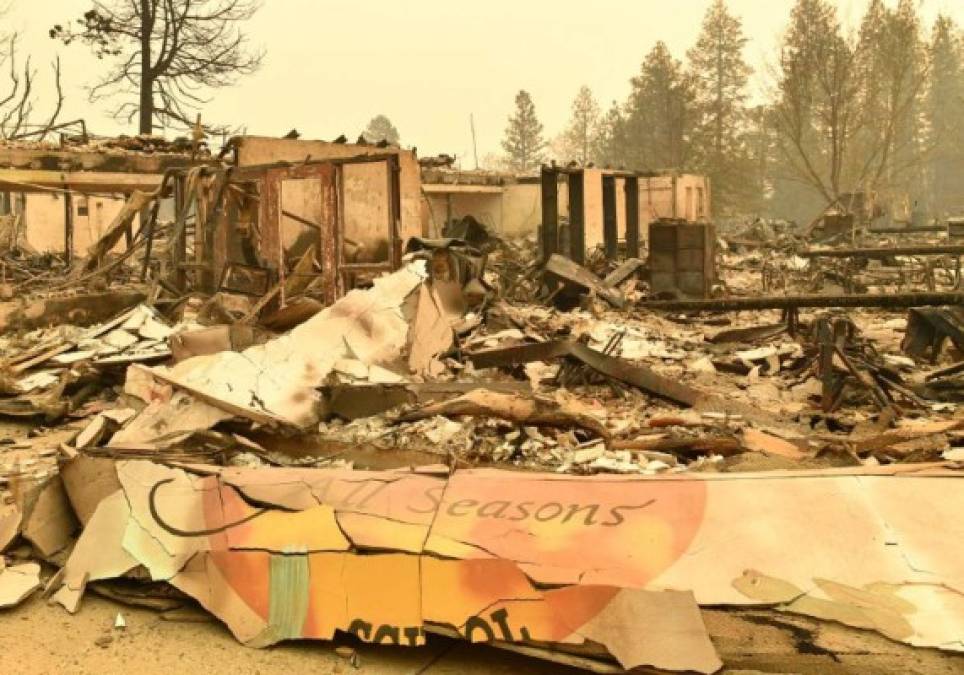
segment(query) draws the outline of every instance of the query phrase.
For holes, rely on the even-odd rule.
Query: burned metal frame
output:
[[[239,188],[244,197],[258,203],[255,208],[258,234],[257,257],[266,264],[259,268],[268,272],[284,286],[287,268],[282,230],[283,219],[288,218],[316,230],[319,235],[314,243],[320,270],[323,300],[330,304],[352,287],[358,275],[396,270],[401,261],[400,219],[401,209],[400,169],[397,154],[385,153],[298,163],[285,162],[220,169],[199,168],[193,176],[188,170],[179,172],[174,190],[177,206],[177,218],[172,235],[172,264],[175,288],[185,290],[187,268],[200,269],[199,285],[212,292],[216,280],[223,282],[225,269],[230,265],[252,267],[251,263],[230,259],[229,246],[235,224],[229,216],[227,206],[229,188]],[[344,168],[348,166],[384,162],[387,176],[386,198],[388,218],[386,224],[389,252],[385,262],[369,263],[350,263],[344,256],[345,234]],[[316,222],[285,210],[280,202],[284,180],[318,180],[320,184],[320,220]],[[187,224],[194,215],[194,263],[185,262],[189,235]],[[202,188],[199,181],[207,178],[208,184]]]

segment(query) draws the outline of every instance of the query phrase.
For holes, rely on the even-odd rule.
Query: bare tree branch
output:
[[[102,79],[88,88],[92,100],[112,96],[126,99],[136,96],[141,133],[151,133],[155,126],[171,123],[186,127],[194,126],[192,112],[209,101],[203,95],[204,90],[231,85],[240,77],[255,72],[261,64],[263,51],[250,49],[247,38],[238,26],[260,10],[261,0],[115,0],[95,3],[77,22],[78,29],[56,25],[50,31],[50,36],[67,44],[79,40],[89,45],[99,58],[112,60],[112,67]],[[115,117],[131,119],[129,106],[121,105],[115,111]]]

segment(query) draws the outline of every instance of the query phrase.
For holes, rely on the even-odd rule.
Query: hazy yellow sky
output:
[[[645,53],[661,38],[681,60],[696,38],[707,0],[352,0],[265,0],[262,10],[246,27],[253,43],[268,51],[262,70],[230,89],[216,92],[202,112],[206,120],[246,126],[248,133],[280,135],[295,127],[306,137],[329,139],[343,133],[353,140],[376,113],[387,114],[400,131],[403,145],[418,146],[420,156],[442,152],[458,155],[465,167],[473,166],[469,115],[474,113],[480,157],[497,151],[516,90],[529,89],[549,137],[558,133],[566,123],[572,98],[581,84],[589,85],[604,108],[614,99],[622,101]],[[56,52],[62,55],[67,98],[63,119],[85,117],[92,132],[106,134],[137,131],[134,125],[117,124],[105,114],[107,105],[89,105],[83,85],[92,81],[104,67],[82,44],[66,47],[46,37],[51,24],[77,18],[91,3],[87,0],[7,0],[11,5],[5,24],[23,34],[23,53],[29,52],[41,70]],[[728,0],[732,11],[742,18],[747,37],[746,59],[760,72],[753,85],[756,97],[764,86],[763,73],[784,28],[793,0]],[[934,17],[944,11],[964,26],[964,0],[920,0],[928,33]],[[838,7],[845,24],[856,26],[868,0],[839,0]]]

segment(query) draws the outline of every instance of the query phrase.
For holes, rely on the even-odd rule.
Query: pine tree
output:
[[[625,117],[621,108],[617,102],[613,101],[611,107],[599,122],[594,140],[594,154],[598,163],[607,167],[623,167],[627,164],[626,143],[626,124]]]
[[[376,143],[384,141],[393,145],[398,145],[400,141],[400,136],[398,131],[387,116],[379,114],[372,118],[362,135],[369,143]]]
[[[572,117],[563,135],[563,151],[568,156],[563,159],[573,159],[584,165],[591,161],[595,161],[596,150],[594,142],[597,135],[600,122],[600,111],[591,91],[588,86],[582,86],[578,92],[572,104]]]
[[[659,40],[643,61],[639,75],[631,80],[632,90],[626,109],[626,160],[630,168],[680,169],[686,165],[689,154],[694,112],[692,86],[684,72],[680,62],[672,57],[665,43]]]
[[[546,144],[542,136],[543,126],[538,120],[533,102],[529,93],[521,89],[515,97],[516,111],[509,119],[502,146],[507,155],[508,163],[514,170],[522,172],[530,171],[539,166],[542,161]]]
[[[964,172],[964,117],[960,114],[964,99],[964,41],[958,28],[948,16],[940,15],[935,22],[929,48],[930,74],[927,87],[925,110],[929,137],[928,147],[932,148],[928,164],[931,208],[937,213],[944,213],[964,206],[964,186],[960,180]]]
[[[694,87],[696,121],[693,146],[694,164],[711,178],[715,206],[724,212],[736,206],[747,197],[749,160],[743,137],[746,130],[747,116],[745,108],[747,81],[752,69],[744,61],[742,52],[747,40],[743,33],[740,20],[730,14],[724,0],[715,0],[705,15],[701,32],[695,45],[687,54],[689,71]]]

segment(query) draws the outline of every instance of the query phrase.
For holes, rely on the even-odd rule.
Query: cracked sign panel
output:
[[[712,673],[721,666],[702,620],[698,605],[765,605],[872,630],[909,644],[964,650],[964,576],[960,542],[939,541],[919,520],[943,513],[951,523],[961,507],[960,473],[941,467],[757,474],[662,477],[581,477],[482,470],[434,473],[430,469],[377,472],[325,469],[172,468],[144,460],[115,464],[121,489],[101,501],[68,563],[57,599],[75,610],[85,583],[139,567],[185,592],[226,623],[238,640],[255,647],[298,638],[331,639],[338,630],[377,644],[420,645],[429,631],[454,633],[471,642],[545,644],[610,658],[626,670],[641,666]]]

